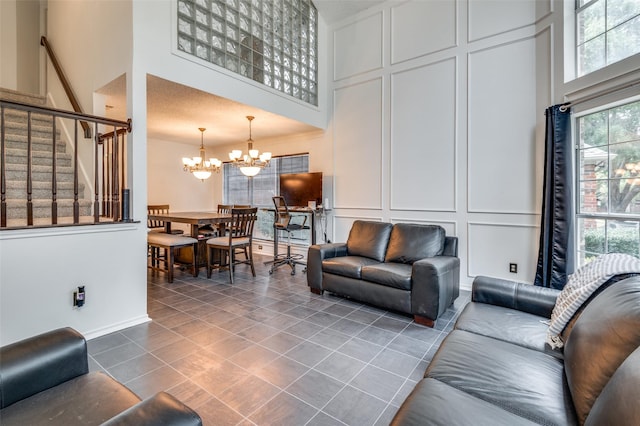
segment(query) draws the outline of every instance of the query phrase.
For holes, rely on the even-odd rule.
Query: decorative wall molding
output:
[[[375,78],[339,88],[334,90],[334,114],[333,133],[334,155],[334,208],[382,209],[383,173],[384,86],[382,78]]]
[[[364,17],[334,30],[333,35],[333,52],[334,60],[333,79],[336,81],[378,69],[383,68],[383,12],[381,11],[372,15]]]
[[[396,72],[391,74],[391,113],[390,128],[391,132],[390,153],[390,209],[395,210],[410,210],[455,212],[457,197],[457,133],[458,115],[457,98],[458,66],[456,57],[450,57],[442,60]]]
[[[443,227],[447,231],[452,231],[447,233],[447,235],[454,236],[458,236],[457,227],[458,224],[457,221],[451,220],[439,220],[423,219],[401,218],[391,218],[390,221],[392,223],[407,223],[428,224],[439,225]]]
[[[390,19],[391,23],[390,61],[392,65],[431,54],[458,46],[459,15],[458,10],[459,6],[458,1],[431,1],[429,2],[407,2],[391,7]],[[439,36],[433,37],[434,32]],[[417,39],[422,41],[416,44]]]
[[[550,0],[546,0],[547,10],[543,9],[545,1],[528,0],[512,1],[506,1],[468,0],[467,27],[467,41],[471,43],[504,34],[530,26],[534,25],[542,19],[550,14],[551,9]],[[473,26],[475,22],[482,22],[482,26],[478,25]],[[542,8],[537,4],[542,2]]]
[[[479,275],[488,275],[500,278],[529,282],[533,279],[537,257],[531,254],[537,254],[538,235],[540,226],[529,224],[515,224],[467,221],[467,273],[470,278]],[[512,274],[507,271],[510,262],[517,263],[519,267],[518,274]],[[483,228],[487,231],[485,235],[479,236],[478,234]]]
[[[536,39],[534,35],[468,53],[467,102],[468,135],[467,142],[467,212],[487,212],[503,214],[539,214],[536,210],[537,152],[536,128],[539,115],[536,86]],[[497,164],[495,159],[498,154],[505,160]]]

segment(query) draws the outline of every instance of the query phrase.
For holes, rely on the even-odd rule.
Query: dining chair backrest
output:
[[[148,205],[147,209],[148,211],[148,215],[160,214],[164,214],[169,213],[169,208],[170,208],[169,204],[160,204],[158,205]],[[156,220],[152,220],[148,219],[148,225],[147,223],[148,228],[152,229],[157,228],[163,228],[165,225],[164,221]]]
[[[231,214],[231,211],[233,207],[233,205],[218,204],[217,208],[217,212],[220,213]]]
[[[232,218],[229,229],[230,243],[232,239],[244,238],[248,238],[252,240],[254,225],[257,218],[257,208],[233,208],[231,212]]]
[[[251,208],[251,205],[245,205],[235,204],[234,203],[233,208]]]

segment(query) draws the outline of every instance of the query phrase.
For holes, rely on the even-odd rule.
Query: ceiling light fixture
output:
[[[205,151],[203,141],[203,135],[206,128],[199,128],[201,135],[201,144],[199,152],[200,156],[191,158],[185,157],[182,158],[183,166],[183,170],[187,172],[191,172],[194,176],[204,182],[204,180],[209,178],[213,172],[219,172],[222,162],[216,158],[210,158],[209,160],[205,160]]]
[[[241,150],[234,150],[228,154],[233,165],[239,168],[244,175],[250,177],[256,176],[262,169],[268,166],[271,159],[271,152],[265,152],[260,155],[258,150],[253,148],[253,143],[251,129],[252,120],[256,117],[252,116],[247,116],[249,124],[248,154],[243,155]]]

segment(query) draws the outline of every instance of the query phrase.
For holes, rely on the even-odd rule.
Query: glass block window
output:
[[[313,105],[318,105],[317,88],[317,10],[310,0],[178,0],[177,45],[179,50],[192,55]]]
[[[576,9],[577,71],[579,77],[640,52],[640,1],[636,0],[576,0]]]

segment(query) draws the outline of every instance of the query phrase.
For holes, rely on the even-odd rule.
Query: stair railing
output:
[[[50,44],[45,36],[41,36],[40,44],[44,47],[59,78],[65,92],[75,112],[79,113],[83,113],[82,109],[62,68]],[[79,121],[84,131],[84,138],[90,139],[92,135],[90,125],[85,121]]]
[[[122,212],[120,192],[127,187],[126,164],[126,153],[127,134],[131,132],[131,120],[123,121],[12,101],[0,100],[0,230],[30,227],[108,223],[121,222],[129,219],[128,212]],[[10,217],[8,191],[7,185],[8,177],[7,171],[9,143],[23,147],[24,135],[11,134],[10,142],[6,117],[9,111],[26,117],[26,149],[27,155],[25,169],[26,193],[23,207],[26,211],[26,223]],[[43,132],[43,117],[50,121],[51,141],[52,149],[51,158],[52,170],[51,175],[50,214],[43,217],[42,213],[35,215],[33,197],[33,178],[35,173],[43,173],[41,169],[35,172],[33,159],[34,131],[32,124],[34,115],[40,118],[39,133]],[[73,186],[73,210],[72,217],[60,223],[59,207],[60,201],[58,175],[57,120],[72,120],[74,132],[73,139],[74,152],[72,162]],[[78,129],[83,121],[92,126],[95,135],[93,155],[94,161],[94,179],[92,221],[80,216],[80,197],[78,147],[79,140]],[[12,207],[19,206],[22,201],[12,200]],[[110,129],[106,133],[99,130]],[[12,218],[14,223],[8,223]]]

